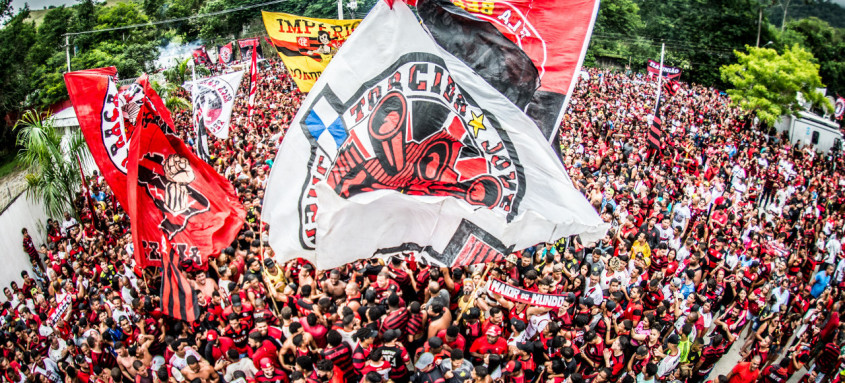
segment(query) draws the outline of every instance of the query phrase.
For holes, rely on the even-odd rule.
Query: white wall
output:
[[[0,258],[0,290],[8,286],[12,281],[16,281],[20,287],[22,280],[19,272],[26,270],[32,273],[29,257],[23,249],[21,229],[26,226],[37,248],[45,242],[46,234],[45,230],[48,217],[43,206],[40,201],[36,202],[32,201],[23,193],[0,214],[0,248],[4,249],[3,254]],[[0,291],[0,299],[5,299]]]

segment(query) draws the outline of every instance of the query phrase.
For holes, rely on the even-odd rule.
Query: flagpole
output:
[[[202,151],[201,142],[202,137],[200,136],[196,117],[195,119],[192,112],[192,123],[196,136],[196,140],[195,149],[198,156],[205,161]],[[196,61],[191,57],[192,67],[192,72],[191,95],[192,109],[196,110],[196,94],[195,90],[196,84],[196,71],[195,73]]]
[[[658,73],[657,96],[655,102],[654,113],[657,114],[657,109],[659,102],[661,94],[662,88],[662,79],[663,75],[662,75],[664,59],[665,49],[665,43],[663,43],[661,47],[661,51],[660,64]]]

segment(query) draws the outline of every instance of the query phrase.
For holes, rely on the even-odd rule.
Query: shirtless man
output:
[[[429,323],[428,334],[428,338],[434,337],[439,331],[443,330],[445,331],[451,324],[452,319],[451,312],[438,302],[436,302],[426,308],[428,315]]]
[[[361,294],[359,286],[357,282],[352,281],[346,285],[345,289],[345,293],[347,297],[347,306],[355,312],[361,307],[360,303],[362,294]]]
[[[321,284],[323,291],[336,301],[342,301],[346,296],[346,291],[347,283],[340,280],[340,272],[336,269],[331,270],[331,271],[328,279],[324,280]]]
[[[117,363],[123,376],[130,381],[134,381],[138,371],[134,367],[134,362],[137,360],[135,356],[131,355],[123,342],[118,341],[114,343],[114,348],[117,354]]]
[[[213,292],[218,290],[218,286],[216,282],[212,279],[208,279],[205,272],[198,272],[196,275],[196,279],[193,284],[193,288],[201,291],[205,297],[211,297],[213,294]]]
[[[208,362],[203,359],[201,361],[193,355],[189,355],[186,360],[188,365],[184,368],[181,371],[187,381],[192,381],[198,377],[204,383],[215,383],[219,381],[219,376],[213,367]]]

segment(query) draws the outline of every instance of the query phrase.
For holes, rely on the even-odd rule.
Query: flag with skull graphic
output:
[[[414,250],[434,264],[448,265],[481,263],[494,260],[514,250],[580,233],[585,243],[600,238],[608,227],[565,175],[565,170],[534,123],[520,110],[457,58],[443,51],[421,27],[406,4],[397,1],[392,8],[380,1],[340,50],[310,92],[293,121],[278,154],[267,186],[262,218],[269,223],[270,244],[282,261],[301,257],[314,262],[319,269],[329,269],[364,257]]]

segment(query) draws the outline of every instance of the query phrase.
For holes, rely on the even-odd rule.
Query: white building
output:
[[[827,119],[808,111],[801,111],[797,117],[789,115],[782,116],[775,125],[778,132],[787,132],[790,141],[793,145],[799,142],[803,145],[810,143],[819,151],[827,153],[833,146],[842,149],[843,136],[837,124]]]

